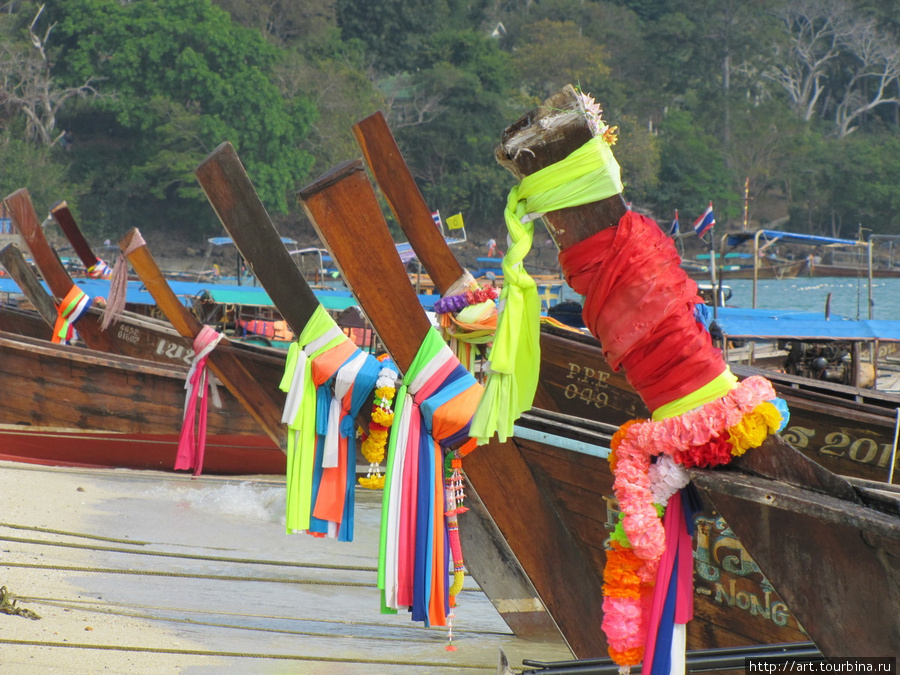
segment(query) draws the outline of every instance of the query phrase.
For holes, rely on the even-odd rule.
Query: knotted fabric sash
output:
[[[93,279],[107,279],[111,277],[112,270],[106,262],[99,258],[97,258],[94,264],[87,268],[87,275]]]
[[[430,329],[398,392],[394,423],[390,435],[382,520],[378,584],[383,593],[383,612],[392,612],[402,607],[411,608],[413,620],[422,621],[429,625],[446,625],[449,608],[449,547],[443,474],[443,449],[465,440],[468,435],[471,418],[482,392],[474,377],[459,362],[435,330]]]
[[[52,343],[71,344],[75,334],[74,326],[90,307],[93,300],[74,284],[58,307],[58,314],[52,336]]]
[[[185,383],[186,397],[182,427],[174,469],[179,470],[193,469],[193,476],[201,475],[205,448],[207,420],[208,398],[205,394],[208,386],[215,406],[222,407],[212,374],[208,370],[207,363],[209,355],[224,336],[208,326],[204,326],[192,342],[195,355]]]
[[[288,427],[287,467],[286,472],[286,529],[288,533],[309,530],[312,505],[312,485],[317,443],[317,387],[327,381],[356,349],[320,304],[316,309],[296,341],[289,348],[283,377],[279,387],[287,394],[282,420]],[[322,358],[316,379],[312,371],[312,359]]]
[[[600,341],[605,358],[614,370],[624,367],[626,377],[651,411],[697,390],[725,372],[726,367],[719,350],[713,347],[710,333],[695,319],[694,306],[702,301],[697,294],[697,285],[680,268],[680,259],[673,243],[652,220],[629,210],[616,226],[601,231],[561,253],[559,257],[566,280],[575,291],[584,296],[583,318],[587,327]]]
[[[105,331],[110,324],[120,316],[125,309],[127,292],[128,272],[127,255],[146,244],[139,231],[135,231],[127,249],[123,250],[117,258],[109,275],[110,285],[106,306],[103,312],[101,327]]]
[[[325,535],[343,541],[352,541],[354,532],[354,517],[356,466],[356,448],[355,417],[369,400],[382,366],[375,357],[358,350],[348,339],[347,343],[354,349],[345,357],[346,348],[340,346],[313,359],[312,368],[314,382],[321,383],[317,387],[317,415],[316,419],[317,445],[316,461],[313,468],[312,497],[313,510],[308,530],[310,534]],[[335,370],[335,364],[339,358],[344,360]]]
[[[547,212],[597,201],[618,194],[622,189],[618,165],[605,140],[599,135],[561,161],[526,177],[510,191],[504,215],[508,231],[508,250],[503,259],[504,284],[500,297],[498,327],[491,352],[485,392],[472,423],[472,436],[485,444],[495,432],[501,441],[512,436],[514,421],[532,404],[538,380],[540,301],[534,280],[525,271],[523,261],[533,242],[533,220]]]

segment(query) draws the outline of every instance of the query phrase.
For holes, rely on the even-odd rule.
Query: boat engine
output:
[[[786,373],[804,377],[850,385],[852,380],[851,365],[852,359],[851,344],[845,342],[809,343],[793,340],[785,342],[781,347],[789,351],[784,364],[784,369]]]

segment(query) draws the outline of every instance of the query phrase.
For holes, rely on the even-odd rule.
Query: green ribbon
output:
[[[622,192],[619,167],[606,141],[598,135],[562,160],[528,176],[510,190],[504,215],[509,235],[509,248],[502,262],[504,283],[500,296],[500,309],[495,339],[489,354],[489,369],[484,393],[474,416],[470,433],[481,444],[488,443],[494,432],[502,442],[513,435],[513,424],[522,413],[531,408],[538,382],[540,354],[540,300],[534,280],[526,272],[523,262],[533,243],[534,219],[547,212],[602,200]]]

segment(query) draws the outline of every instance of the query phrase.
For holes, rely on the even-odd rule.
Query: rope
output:
[[[244,558],[234,558],[218,556],[207,556],[196,554],[190,554],[170,553],[157,551],[132,550],[128,549],[62,542],[54,542],[42,540],[0,536],[0,541],[62,547],[95,551],[123,553],[184,559],[200,560],[241,564],[253,564],[273,566],[296,567],[311,569],[325,569],[351,571],[376,572],[376,567],[299,563],[293,562]]]
[[[211,610],[140,605],[129,605],[107,602],[102,604],[111,608],[132,607],[149,611],[174,611],[191,614],[209,614],[223,616],[233,616],[245,619],[286,620],[309,623],[332,625],[387,629],[396,632],[404,628],[397,625],[366,621],[326,619],[308,617],[249,614],[242,612],[230,612],[222,610],[209,611]],[[53,598],[22,596],[10,593],[8,597],[25,602],[81,609],[88,611],[101,611],[115,614],[114,610],[105,610],[97,607],[100,603],[90,600],[64,600]],[[511,633],[506,632],[463,629],[458,633],[478,635],[490,635],[507,638],[515,636]],[[436,641],[443,641],[443,632],[433,631],[425,635],[433,635]],[[421,628],[412,627],[403,633],[414,631],[416,635],[422,635]],[[95,605],[93,609],[83,607],[88,605]],[[413,640],[425,640],[420,637]]]
[[[252,577],[229,575],[192,574],[151,570],[141,570],[40,564],[4,562],[3,567],[11,568],[52,570],[58,571],[97,573],[176,578],[201,579],[219,581],[247,581],[273,583],[282,583],[300,585],[316,585],[353,588],[377,588],[377,584],[373,583],[302,579],[296,579],[265,577]],[[463,589],[463,592],[481,592],[481,589]]]
[[[4,527],[12,529],[22,530],[76,537],[119,543],[126,543],[136,545],[147,545],[151,542],[140,541],[85,534],[47,528],[20,525],[0,522],[0,527]]]
[[[15,595],[15,600],[53,606],[63,608],[123,617],[207,627],[236,629],[240,630],[298,636],[380,641],[398,641],[397,637],[376,636],[368,635],[363,638],[358,635],[348,634],[342,634],[320,631],[307,631],[250,626],[209,621],[202,621],[169,617],[162,617],[147,613],[138,612],[118,611],[110,608],[96,607],[81,607],[65,601],[28,599]],[[442,641],[443,634],[433,634],[432,638],[403,638],[402,642],[416,642],[426,644],[431,644]],[[281,620],[304,620],[291,617],[275,617]],[[383,628],[394,628],[389,626],[382,624]]]

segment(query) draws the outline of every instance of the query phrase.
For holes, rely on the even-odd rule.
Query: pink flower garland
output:
[[[603,625],[612,653],[623,656],[619,665],[635,665],[639,660],[637,645],[642,645],[647,626],[641,617],[647,593],[654,583],[660,559],[665,549],[665,532],[654,501],[654,485],[651,481],[651,456],[668,455],[681,466],[713,466],[726,463],[735,455],[740,455],[749,447],[758,447],[767,434],[777,430],[780,414],[777,410],[765,411],[763,404],[776,398],[772,384],[763,377],[755,376],[745,380],[723,397],[678,416],[657,421],[634,421],[623,426],[613,443],[614,490],[622,513],[622,525],[635,556],[643,562],[636,573],[641,582],[642,597],[607,597],[604,602],[604,618]],[[751,432],[753,439],[749,445],[745,427],[764,427],[764,433]],[[757,413],[758,419],[752,421],[750,413]]]

